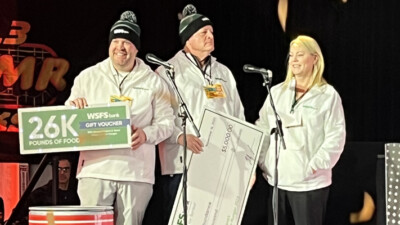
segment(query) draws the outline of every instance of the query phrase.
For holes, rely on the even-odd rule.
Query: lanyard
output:
[[[296,96],[297,92],[295,88],[294,95],[294,97],[290,112],[291,114],[294,113],[294,109],[297,104],[300,100],[308,91],[308,89],[298,98],[296,100]]]
[[[205,59],[206,61],[204,68],[204,71],[201,67],[201,64],[197,57],[189,53],[185,53],[184,51],[184,54],[189,60],[191,62],[200,70],[203,75],[204,79],[206,80],[209,85],[213,85],[211,73],[211,57],[209,56]],[[209,67],[209,74],[206,72]]]
[[[118,71],[116,70],[117,75],[115,76],[118,77],[114,79],[117,86],[118,86],[120,94],[121,97],[122,95],[122,85],[125,80],[129,75],[131,73],[126,74],[125,76],[119,84],[119,77],[120,75]]]

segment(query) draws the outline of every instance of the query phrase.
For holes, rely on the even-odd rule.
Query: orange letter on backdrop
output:
[[[35,64],[35,57],[31,56],[25,57],[16,68],[14,68],[13,59],[11,55],[0,55],[0,77],[3,76],[3,85],[6,87],[11,87],[18,79],[21,75],[21,86],[22,90],[26,90],[32,87],[33,83],[34,72]]]
[[[35,88],[36,90],[41,91],[47,88],[47,87],[49,80],[58,91],[63,91],[66,86],[66,82],[63,78],[63,77],[67,72],[69,68],[69,63],[67,60],[60,58],[46,58],[43,62]]]
[[[9,34],[10,37],[5,38],[3,44],[8,45],[19,45],[25,42],[27,38],[27,33],[29,32],[30,28],[30,24],[24,21],[12,21],[11,26],[11,28]],[[0,42],[1,44],[1,40],[0,38]]]

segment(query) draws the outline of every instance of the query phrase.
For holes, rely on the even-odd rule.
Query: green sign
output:
[[[129,106],[125,103],[121,102],[102,106],[90,107],[80,109],[64,106],[56,106],[29,108],[18,108],[20,151],[21,154],[27,154],[57,152],[92,150],[104,149],[127,148],[131,147],[131,132]]]

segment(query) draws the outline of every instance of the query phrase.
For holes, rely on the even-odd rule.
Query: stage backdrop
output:
[[[396,34],[400,29],[399,0],[348,0],[346,4],[338,0],[311,0],[289,1],[286,25],[286,31],[282,30],[277,13],[277,1],[267,0],[216,0],[190,1],[196,5],[199,12],[208,16],[214,24],[216,48],[214,55],[223,63],[231,68],[237,80],[240,95],[246,110],[247,121],[253,122],[257,119],[259,110],[266,96],[266,91],[262,84],[262,77],[255,74],[245,74],[241,69],[247,63],[273,70],[273,84],[283,81],[285,64],[289,41],[300,33],[314,36],[321,45],[326,61],[325,77],[339,92],[342,98],[347,120],[348,141],[395,141],[400,139],[400,133],[396,129],[400,126],[399,87],[399,58],[395,56],[400,52]],[[178,36],[178,14],[189,1],[177,0],[173,1],[154,0],[138,1],[107,0],[103,1],[86,0],[54,1],[48,0],[30,1],[2,0],[0,10],[0,26],[1,68],[0,97],[2,130],[12,130],[16,124],[13,118],[15,111],[6,108],[12,108],[16,97],[20,98],[19,106],[32,105],[61,104],[68,95],[74,78],[81,70],[107,57],[109,29],[123,11],[129,9],[137,14],[138,22],[142,29],[142,49],[139,53],[139,58],[150,52],[166,60],[174,55],[181,47]],[[25,81],[20,74],[10,75],[8,70],[19,66],[25,68]],[[36,51],[36,63],[25,57],[33,55]],[[13,65],[5,59],[11,55],[14,59]],[[45,78],[37,78],[48,72],[53,73]]]

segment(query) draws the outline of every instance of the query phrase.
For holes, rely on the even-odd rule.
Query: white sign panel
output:
[[[105,105],[88,107],[81,109],[63,106],[53,106],[26,108],[18,108],[20,151],[21,154],[27,154],[74,151],[122,148],[130,148],[131,144],[131,132],[129,108],[127,103],[121,102]]]
[[[202,154],[193,154],[189,160],[187,180],[187,219],[188,225],[228,225],[235,224],[240,225],[250,189],[250,183],[258,163],[258,159],[264,136],[263,131],[251,124],[233,117],[206,109],[202,117],[200,129],[201,137],[204,145]],[[182,183],[181,182],[170,219],[169,225],[175,225],[184,224],[184,219]]]

